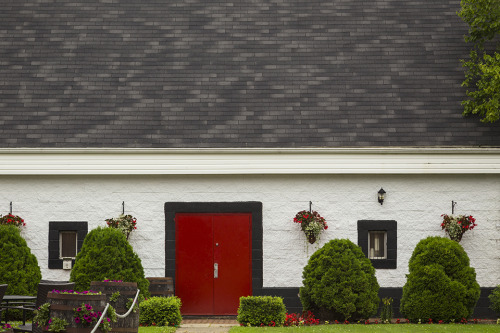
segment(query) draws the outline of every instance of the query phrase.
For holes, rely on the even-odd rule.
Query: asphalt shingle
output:
[[[0,17],[0,144],[4,147],[160,147],[172,148],[205,147],[318,147],[409,146],[500,146],[499,124],[481,124],[477,118],[462,118],[460,102],[466,93],[460,85],[464,77],[459,60],[468,56],[468,46],[462,41],[467,28],[457,15],[460,0],[272,0],[236,1],[194,0],[174,1],[90,0],[83,2],[71,0],[3,1]]]

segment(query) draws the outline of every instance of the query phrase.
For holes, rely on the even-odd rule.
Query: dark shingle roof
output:
[[[458,59],[468,56],[468,46],[462,41],[467,28],[457,15],[460,0],[178,0],[85,0],[3,0],[0,16],[0,144],[5,147],[317,147],[406,146],[459,146],[500,145],[499,124],[483,125],[475,118],[462,118],[460,103],[465,91],[460,86],[464,74]]]

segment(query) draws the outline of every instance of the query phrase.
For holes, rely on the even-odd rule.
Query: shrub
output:
[[[304,309],[312,311],[322,320],[341,320],[339,321],[365,319],[375,314],[379,303],[378,291],[379,287],[371,261],[365,257],[360,247],[348,240],[331,240],[313,254],[304,268],[303,275],[303,285],[300,289],[300,299]]]
[[[118,229],[98,227],[87,234],[81,249],[76,258],[75,264],[70,275],[70,280],[76,283],[76,290],[89,290],[91,281],[101,281],[105,279],[114,280],[122,280],[128,282],[137,282],[142,295],[149,296],[149,282],[144,275],[144,270],[140,259],[126,239],[126,238]]]
[[[238,310],[237,321],[244,326],[282,326],[285,321],[286,315],[286,308],[281,297],[263,296],[250,296],[246,297],[240,297],[240,304]]]
[[[490,304],[491,302],[490,308],[496,312],[500,314],[500,285],[498,285],[492,292],[489,296]]]
[[[179,326],[182,320],[181,313],[180,314],[181,300],[175,296],[173,297],[152,297],[144,301],[139,304],[139,321],[141,325],[170,326]]]
[[[25,295],[36,295],[38,284],[41,278],[41,272],[36,257],[32,253],[25,240],[21,236],[19,228],[13,225],[0,225],[0,284],[8,284],[6,294]]]
[[[430,319],[434,322],[445,321],[443,322],[459,321],[463,318],[469,318],[472,314],[480,293],[480,288],[476,280],[475,269],[469,266],[469,259],[463,248],[456,242],[446,238],[438,237],[428,237],[417,244],[409,262],[409,272],[406,283],[403,288],[400,310],[404,316],[414,322]]]

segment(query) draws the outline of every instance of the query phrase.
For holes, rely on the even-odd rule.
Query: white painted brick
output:
[[[118,176],[108,177],[92,176],[30,177],[12,176],[0,178],[1,186],[10,190],[0,193],[0,214],[8,213],[9,201],[13,201],[13,213],[24,217],[28,225],[22,232],[32,251],[37,257],[45,279],[69,279],[69,271],[48,269],[48,221],[88,221],[90,229],[105,225],[104,219],[119,216],[125,201],[125,212],[138,218],[138,229],[130,236],[130,242],[142,260],[146,276],[163,276],[165,269],[165,228],[164,203],[170,201],[259,201],[263,203],[263,282],[265,287],[296,287],[302,284],[302,270],[309,256],[317,249],[331,239],[346,238],[357,244],[357,220],[396,220],[398,224],[398,256],[397,269],[377,270],[377,279],[382,287],[404,286],[408,261],[416,244],[424,237],[444,234],[440,227],[442,213],[451,214],[451,200],[457,201],[456,214],[472,214],[477,219],[478,227],[465,235],[461,243],[471,259],[471,265],[476,268],[477,278],[482,287],[491,287],[500,284],[500,197],[499,176],[489,175],[465,176],[409,176],[405,175],[355,176],[316,175],[312,176],[268,176],[170,176],[130,177]],[[309,209],[309,200],[313,208],[326,218],[329,228],[316,244],[310,245],[293,218],[298,211]],[[377,202],[377,192],[382,186],[387,192],[383,206]]]

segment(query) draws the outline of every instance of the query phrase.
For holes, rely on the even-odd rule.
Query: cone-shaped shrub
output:
[[[480,288],[476,280],[476,274],[474,268],[470,267],[467,254],[459,243],[443,237],[429,237],[420,241],[415,248],[409,262],[409,272],[406,283],[403,288],[400,310],[404,316],[414,322],[432,319],[435,323],[441,320],[445,322],[459,321],[463,318],[469,318],[472,314],[480,294]]]
[[[90,286],[91,281],[101,281],[105,279],[114,280],[121,280],[125,282],[137,282],[139,288],[144,296],[149,296],[149,282],[144,275],[144,270],[140,259],[126,239],[126,238],[118,229],[98,227],[87,234],[81,249],[76,258],[75,264],[70,275],[70,280],[75,282],[77,290],[88,290]]]
[[[0,284],[8,284],[8,286],[6,294],[25,295],[36,295],[37,291],[37,286],[41,278],[41,272],[36,257],[32,253],[25,240],[20,234],[20,230],[16,226],[10,225],[0,225]]]
[[[332,240],[314,253],[305,267],[303,273],[303,285],[300,289],[300,297],[304,310],[310,310],[321,320],[356,320],[369,318],[377,312],[379,301],[378,293],[379,287],[371,261],[364,255],[360,247],[348,240],[342,240]]]

